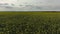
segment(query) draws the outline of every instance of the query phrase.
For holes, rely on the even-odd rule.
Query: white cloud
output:
[[[0,4],[2,4],[2,5],[0,5],[0,11],[4,10],[4,11],[20,11],[20,10],[28,10],[29,12],[30,10],[34,10],[35,11],[35,10],[39,10],[40,11],[40,10],[60,10],[60,0],[0,0]],[[8,5],[5,5],[6,3],[8,3]],[[4,4],[5,3],[5,4]]]

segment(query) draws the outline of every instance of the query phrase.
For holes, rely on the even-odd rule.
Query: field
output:
[[[0,12],[0,34],[60,34],[60,12]]]

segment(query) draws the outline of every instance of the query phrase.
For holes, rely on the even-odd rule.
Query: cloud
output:
[[[48,10],[53,10],[54,11],[59,10],[60,12],[60,3],[59,5],[60,1],[60,0],[15,0],[17,1],[13,0],[7,0],[2,3],[1,2],[3,1],[0,0],[0,11],[39,11],[43,10],[41,11]],[[9,1],[11,2],[8,2]],[[5,3],[5,4],[4,5],[4,3]]]

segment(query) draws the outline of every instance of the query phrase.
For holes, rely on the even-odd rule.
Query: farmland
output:
[[[0,12],[0,34],[60,34],[60,12]]]

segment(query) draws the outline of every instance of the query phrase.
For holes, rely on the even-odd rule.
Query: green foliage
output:
[[[0,34],[60,34],[60,16],[58,15],[59,16],[55,15],[52,15],[54,14],[50,15],[44,14],[46,15],[0,15]]]

